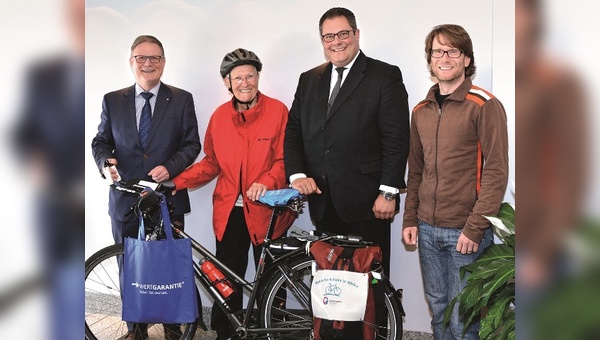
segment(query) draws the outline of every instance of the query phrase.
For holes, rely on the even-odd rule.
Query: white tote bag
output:
[[[366,308],[369,284],[368,279],[368,273],[362,273],[340,270],[318,270],[315,274],[311,286],[311,296],[313,315],[320,318],[329,320],[352,321],[361,321],[364,317]]]

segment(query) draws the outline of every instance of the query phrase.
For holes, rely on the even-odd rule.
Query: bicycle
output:
[[[224,265],[208,250],[190,236],[172,224],[173,235],[179,237],[190,238],[195,258],[207,259],[225,275],[227,279],[240,285],[245,293],[249,294],[246,308],[238,311],[232,310],[217,288],[201,271],[198,261],[194,261],[194,273],[197,287],[202,287],[205,292],[214,299],[227,316],[240,339],[313,339],[313,327],[310,290],[312,276],[315,269],[314,261],[305,249],[307,242],[322,240],[338,244],[367,245],[361,239],[344,235],[316,235],[294,227],[290,236],[274,240],[269,239],[277,216],[286,209],[291,209],[299,213],[303,210],[304,198],[298,195],[287,201],[269,205],[273,210],[266,237],[262,246],[259,263],[252,282],[237,275]],[[119,282],[118,258],[124,255],[124,244],[117,244],[102,248],[85,261],[85,333],[88,340],[116,339],[127,332],[126,324],[121,318],[122,303]],[[143,191],[148,192],[149,186],[166,195],[170,194],[172,186],[133,180],[135,181],[113,183],[112,188],[139,195],[139,199],[132,209],[139,208],[143,213],[147,229],[151,229],[151,236],[161,238],[161,223],[153,218],[152,212],[158,209],[158,201],[151,195],[140,195]],[[402,339],[402,318],[404,314],[401,301],[402,289],[396,290],[383,273],[377,273],[384,284],[384,301],[388,317],[378,326],[378,339]],[[201,316],[195,322],[181,325],[182,335],[180,339],[193,339],[198,326],[207,331]],[[163,337],[164,331],[161,324],[148,325],[148,339],[159,339]]]

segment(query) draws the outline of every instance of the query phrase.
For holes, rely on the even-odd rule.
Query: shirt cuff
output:
[[[292,184],[294,180],[301,178],[305,178],[307,177],[306,174],[302,173],[298,173],[291,175],[289,178],[290,188],[291,186],[291,182]]]
[[[397,188],[385,185],[380,185],[379,190],[386,192],[390,192],[394,194],[398,194],[399,193],[399,189]]]

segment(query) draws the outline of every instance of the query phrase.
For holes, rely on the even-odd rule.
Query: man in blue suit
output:
[[[358,235],[381,246],[383,253],[383,265],[385,273],[389,275],[390,257],[390,227],[392,219],[399,209],[399,194],[407,188],[404,179],[409,148],[409,111],[406,92],[400,68],[368,57],[359,48],[360,31],[357,27],[354,14],[346,8],[331,8],[320,18],[319,27],[323,49],[328,62],[303,73],[300,77],[286,128],[284,151],[286,173],[293,188],[308,196],[310,215],[317,229],[325,232]]]
[[[141,179],[163,182],[173,178],[194,162],[201,149],[194,103],[191,93],[181,89],[160,82],[166,60],[162,44],[156,37],[143,35],[136,38],[131,48],[130,65],[136,81],[135,85],[106,94],[103,100],[101,118],[97,134],[92,142],[93,155],[100,172],[103,173],[105,161],[115,165],[117,170],[112,169],[110,174],[114,182],[120,176],[122,180]],[[136,214],[129,212],[137,197],[114,190],[109,191],[109,214],[111,218],[113,236],[115,243],[123,243],[125,237],[138,237],[138,220]],[[175,207],[170,220],[184,224],[184,214],[190,212],[190,204],[187,190],[181,190],[168,199]],[[141,325],[139,333],[132,325],[128,325],[130,332],[123,338],[128,339],[143,339],[145,331]],[[178,328],[165,326],[166,339],[180,338],[167,330],[172,328],[177,334]],[[144,114],[148,114],[147,128],[144,128]]]

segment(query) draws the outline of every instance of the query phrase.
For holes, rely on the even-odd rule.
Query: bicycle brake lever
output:
[[[159,184],[156,189],[156,191],[160,191],[161,192],[167,196],[171,196],[172,191],[175,190],[175,185],[173,181],[172,180],[168,180]]]
[[[318,237],[312,234],[308,231],[298,227],[294,225],[293,224],[290,228],[290,236],[293,237],[303,240],[310,241],[314,241],[318,239]]]

